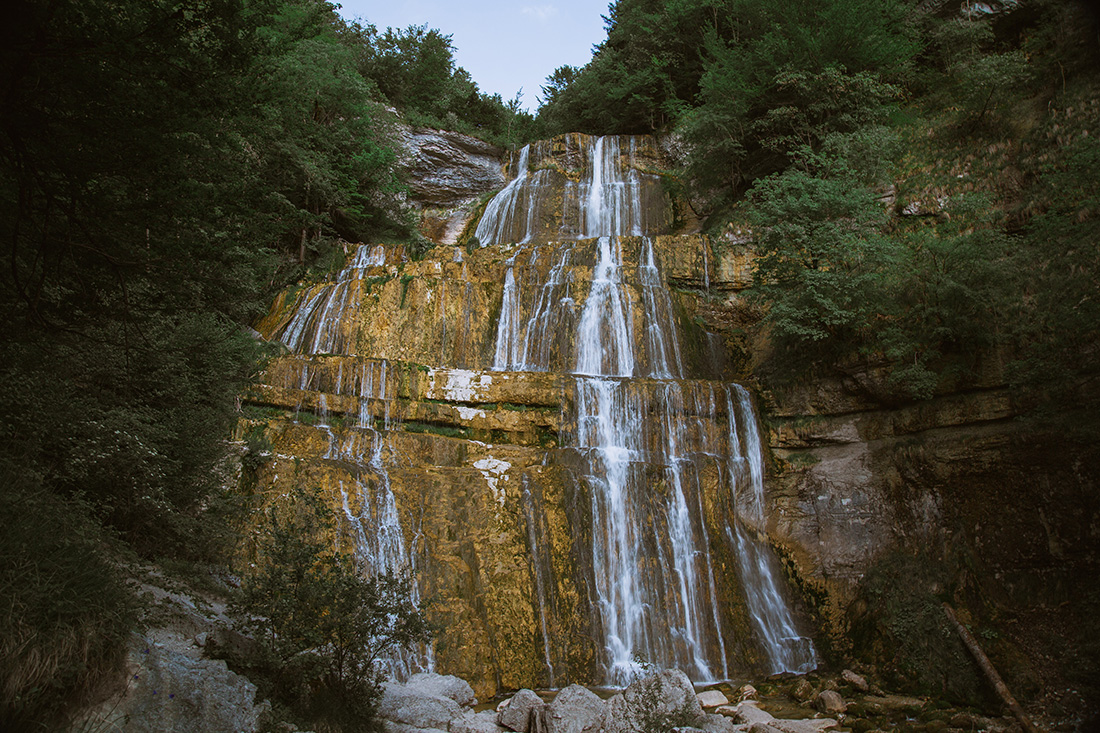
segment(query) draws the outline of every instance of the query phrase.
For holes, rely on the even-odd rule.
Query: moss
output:
[[[810,467],[820,462],[820,458],[816,455],[810,452],[796,452],[788,455],[785,460],[794,468],[802,469]]]
[[[456,243],[461,247],[467,247],[473,237],[478,225],[489,202],[499,191],[493,191],[482,196],[479,202],[459,237]],[[468,254],[472,254],[471,249],[467,249]]]
[[[403,308],[405,307],[408,288],[410,283],[414,279],[413,275],[402,274],[400,278],[401,290],[400,307]]]
[[[364,278],[362,281],[363,294],[371,294],[373,285],[383,285],[393,279],[393,275],[387,275],[385,276],[376,276]]]
[[[464,438],[468,437],[469,429],[436,423],[413,421],[407,421],[402,424],[406,432],[433,434],[446,437],[459,438]]]
[[[241,408],[242,413],[246,419],[261,421],[265,422],[269,420],[285,417],[286,413],[284,409],[276,407],[249,403],[244,403]]]

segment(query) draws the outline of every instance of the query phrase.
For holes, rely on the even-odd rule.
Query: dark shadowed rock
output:
[[[827,714],[840,714],[846,712],[847,706],[840,693],[831,690],[822,690],[816,697],[814,703],[814,707],[821,712]]]
[[[869,689],[869,685],[866,678],[850,670],[844,669],[840,677],[847,683],[857,690],[863,692],[867,692]]]
[[[132,733],[235,733],[256,731],[259,716],[266,704],[254,705],[256,686],[245,678],[229,670],[224,661],[195,658],[135,635],[131,642],[128,660],[130,680],[122,696],[107,701],[102,710],[94,711],[80,725],[81,730],[117,730]]]

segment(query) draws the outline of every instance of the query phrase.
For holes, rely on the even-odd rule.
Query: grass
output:
[[[6,490],[0,494],[0,729],[11,732],[61,729],[70,714],[78,707],[98,697],[105,685],[116,679],[124,657],[126,638],[136,623],[138,602],[111,555],[123,554],[115,540],[95,522],[84,503],[55,497],[38,486],[33,475],[3,475]]]

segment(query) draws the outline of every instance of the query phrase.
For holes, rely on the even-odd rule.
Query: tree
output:
[[[989,200],[972,194],[946,202],[944,216],[904,228],[891,228],[885,207],[875,199],[872,186],[883,178],[880,154],[888,154],[892,135],[883,128],[865,128],[856,133],[829,135],[818,154],[806,148],[789,170],[759,180],[751,191],[751,220],[758,233],[759,256],[754,274],[756,295],[767,305],[766,324],[777,348],[770,365],[788,376],[868,363],[885,368],[888,382],[876,396],[891,400],[929,398],[945,379],[967,375],[975,365],[975,354],[1005,339],[1005,316],[1015,295],[1010,241],[989,213]]]

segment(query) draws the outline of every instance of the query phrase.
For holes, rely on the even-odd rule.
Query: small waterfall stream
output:
[[[554,257],[554,263],[543,282],[518,283],[515,272],[519,250],[507,262],[493,369],[517,371],[571,371],[575,379],[574,430],[569,448],[580,456],[591,498],[593,570],[604,643],[605,683],[625,686],[648,664],[683,668],[696,681],[728,678],[730,673],[709,534],[703,508],[707,468],[723,462],[724,489],[738,514],[727,517],[723,529],[737,556],[744,596],[770,671],[807,671],[817,665],[811,641],[796,632],[791,612],[783,598],[771,551],[756,537],[763,525],[763,469],[758,430],[748,393],[740,386],[685,381],[669,292],[662,281],[652,241],[644,237],[636,271],[624,265],[622,236],[643,236],[638,171],[622,162],[633,159],[634,138],[625,156],[618,137],[603,137],[588,150],[589,180],[574,186],[579,222],[562,221],[561,232],[576,231],[595,240],[596,258],[587,295],[576,321],[572,360],[555,347],[576,308],[567,271],[574,258],[575,242],[565,241],[531,249],[528,271],[534,274],[537,257]],[[506,244],[497,236],[514,229],[507,216],[525,217],[514,209],[517,199],[537,203],[538,177],[525,174],[529,151],[523,149],[516,178],[489,205],[477,232],[482,245]],[[704,426],[725,413],[727,433],[718,435]],[[536,577],[542,610],[542,578]],[[550,650],[546,645],[546,664],[551,671]],[[523,242],[532,238],[529,224]]]

